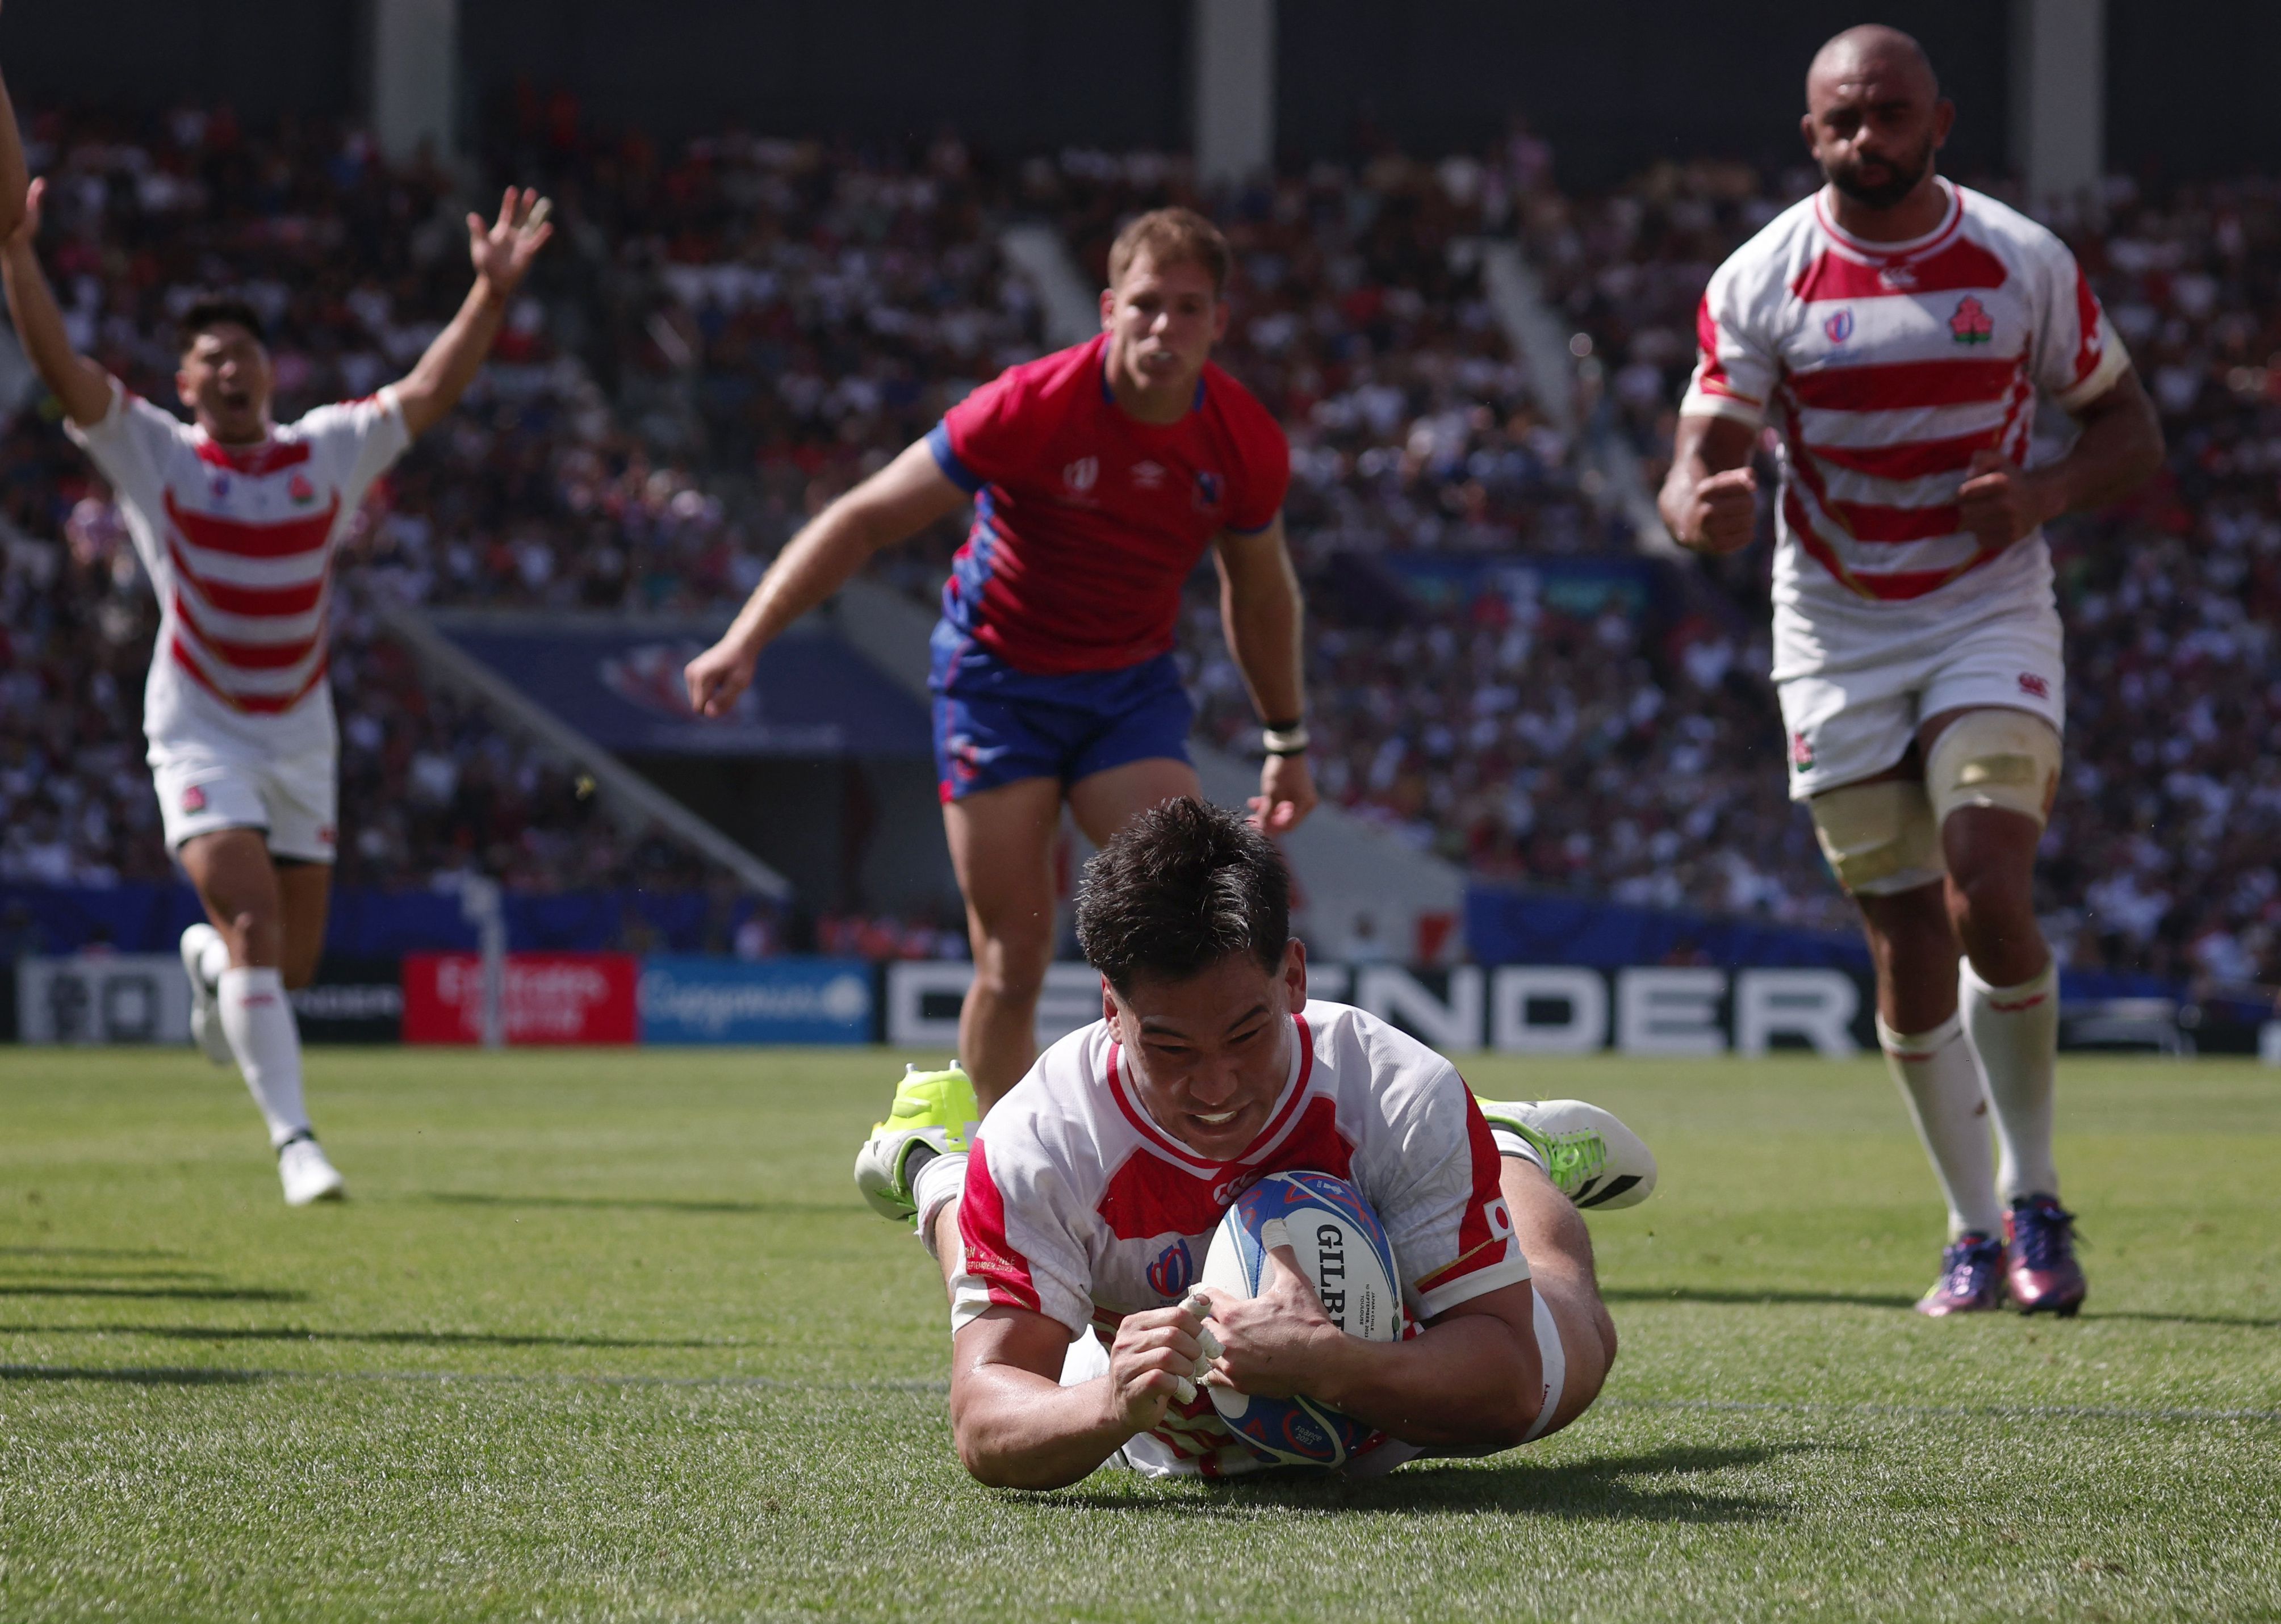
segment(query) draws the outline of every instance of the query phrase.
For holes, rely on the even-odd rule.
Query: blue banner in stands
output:
[[[752,684],[726,717],[703,720],[690,712],[682,668],[711,642],[715,628],[697,623],[437,615],[437,630],[536,702],[593,741],[617,753],[722,756],[927,756],[932,749],[924,706],[839,637],[826,630],[795,628],[762,652]]]
[[[873,1040],[875,1004],[871,966],[860,959],[789,957],[750,962],[699,955],[652,955],[642,960],[638,995],[641,1041],[646,1044],[860,1044]]]

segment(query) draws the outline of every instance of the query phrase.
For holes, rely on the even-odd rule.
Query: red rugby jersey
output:
[[[1267,408],[1219,367],[1207,364],[1192,411],[1162,427],[1135,421],[1116,403],[1105,375],[1106,336],[1009,369],[951,409],[928,438],[946,476],[977,497],[973,524],[943,591],[944,618],[986,650],[1023,671],[1044,675],[1119,669],[1158,656],[1172,647],[1183,584],[1221,531],[1257,532],[1273,522],[1289,483],[1288,444]]]

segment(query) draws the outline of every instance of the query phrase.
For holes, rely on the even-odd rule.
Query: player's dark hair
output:
[[[178,354],[186,354],[199,336],[221,326],[236,325],[247,330],[259,344],[267,344],[266,329],[259,313],[244,299],[227,297],[213,297],[197,300],[183,313],[178,324]]]
[[[1226,238],[1218,227],[1202,214],[1184,207],[1165,207],[1140,214],[1125,226],[1112,244],[1108,260],[1109,285],[1118,286],[1133,261],[1145,252],[1159,269],[1184,261],[1203,267],[1211,277],[1216,295],[1224,293],[1231,263],[1231,251]]]
[[[1120,992],[1128,991],[1136,977],[1184,981],[1236,953],[1249,953],[1271,973],[1280,965],[1289,940],[1290,878],[1273,843],[1241,816],[1193,798],[1167,801],[1132,818],[1087,865],[1077,897],[1077,932],[1085,957]]]

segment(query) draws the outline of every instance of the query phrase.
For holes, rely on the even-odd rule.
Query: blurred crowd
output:
[[[1278,413],[1293,443],[1288,524],[1309,599],[1317,772],[1326,798],[1489,878],[1821,926],[1850,919],[1782,784],[1766,650],[1765,549],[1713,567],[1628,564],[1648,590],[1601,602],[1543,589],[1527,561],[1631,560],[1629,536],[1588,451],[1620,435],[1658,479],[1691,356],[1694,305],[1718,260],[1813,181],[1722,165],[1664,166],[1608,197],[1575,200],[1551,188],[1543,145],[1522,134],[1480,156],[1319,164],[1207,196],[1178,157],[1072,151],[1001,166],[946,134],[899,153],[723,135],[666,151],[532,97],[505,110],[485,137],[491,171],[544,187],[561,227],[464,408],[409,455],[361,515],[335,605],[336,688],[343,724],[345,880],[401,886],[479,869],[523,888],[707,884],[707,865],[660,835],[627,836],[561,770],[421,676],[372,611],[376,599],[514,607],[683,610],[739,599],[799,523],[915,438],[979,382],[1047,347],[1040,295],[999,245],[1009,221],[1043,220],[1096,275],[1118,224],[1139,209],[1179,201],[1213,213],[1235,249],[1223,362]],[[2226,981],[2281,978],[2281,685],[2269,677],[2281,573],[2281,189],[2255,182],[2152,197],[2119,183],[2063,225],[2164,410],[2172,459],[2155,491],[2055,536],[2071,646],[2069,781],[2045,844],[2044,912],[2068,962]],[[466,289],[461,204],[445,174],[384,166],[360,135],[306,123],[249,134],[225,116],[183,112],[146,128],[38,120],[33,162],[53,179],[43,249],[80,344],[154,399],[171,399],[171,316],[194,288],[245,292],[273,324],[282,416],[371,390],[409,366]],[[135,727],[154,611],[106,495],[19,379],[0,529],[0,878],[97,881],[166,874]],[[1537,402],[1484,279],[1484,240],[1521,242],[1570,340],[1583,414],[1571,424]],[[1208,734],[1241,750],[1257,725],[1219,629],[1208,571],[1193,593],[1179,646]],[[955,932],[862,911],[741,926],[737,951],[776,952],[790,939],[882,957],[946,951]],[[883,581],[931,599],[961,527],[948,522],[874,566]],[[1417,560],[1449,566],[1442,591],[1412,591]]]

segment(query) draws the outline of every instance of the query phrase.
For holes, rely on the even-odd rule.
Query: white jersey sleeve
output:
[[[2068,412],[2077,412],[2112,388],[2130,367],[2130,357],[2069,249],[2054,236],[2037,228],[2030,258],[2031,294],[2040,306],[2034,333],[2032,373],[2037,387]]]
[[[1311,1004],[1310,1015],[1324,1020],[1326,1048],[1351,1041],[1365,1050],[1358,1073],[1376,1079],[1354,1175],[1375,1210],[1399,1264],[1406,1308],[1415,1318],[1427,1321],[1476,1296],[1531,1278],[1501,1192],[1502,1159],[1470,1091],[1450,1062],[1390,1025],[1359,1012]]]
[[[82,426],[66,418],[66,435],[87,452],[119,499],[145,514],[163,513],[166,470],[171,460],[195,443],[195,431],[187,424],[129,391],[113,377],[109,408],[97,423]],[[156,579],[165,579],[168,563],[155,548],[156,537],[148,526],[128,526],[146,569]]]
[[[413,440],[392,384],[367,398],[317,407],[294,425],[294,435],[309,444],[313,457],[321,460],[326,473],[341,491],[344,509],[353,510],[371,486],[409,447]]]
[[[973,1143],[958,1215],[963,1256],[953,1281],[953,1328],[958,1329],[993,1306],[1015,1307],[1042,1314],[1062,1325],[1073,1339],[1094,1317],[1093,1271],[1081,1234],[1091,1220],[1086,1196],[1042,1133],[1026,1131]]]
[[[1752,278],[1740,274],[1732,258],[1714,274],[1697,310],[1698,361],[1680,408],[1682,415],[1727,417],[1755,428],[1765,419],[1768,403],[1782,377],[1782,361],[1774,340],[1761,329],[1768,309],[1763,300],[1751,298]]]

